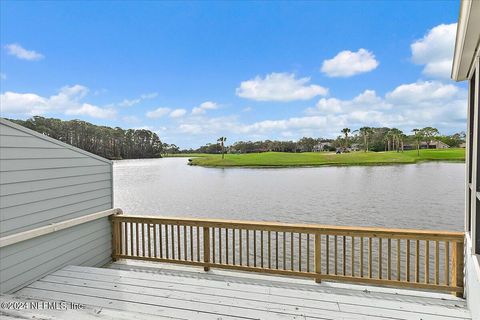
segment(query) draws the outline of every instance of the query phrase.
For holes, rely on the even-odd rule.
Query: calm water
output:
[[[116,161],[114,166],[115,206],[123,209],[127,214],[237,219],[342,225],[377,226],[406,228],[463,230],[464,190],[464,163],[427,163],[411,165],[360,167],[285,168],[277,169],[246,169],[240,168],[222,169],[187,166],[187,158],[156,159]]]

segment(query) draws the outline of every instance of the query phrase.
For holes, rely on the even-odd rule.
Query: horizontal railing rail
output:
[[[211,219],[194,219],[124,215],[116,215],[111,217],[113,225],[113,259],[135,259],[204,266],[207,271],[210,267],[314,278],[318,282],[326,280],[352,282],[399,287],[446,291],[459,295],[463,295],[463,252],[464,234],[459,232],[335,226],[242,221]]]

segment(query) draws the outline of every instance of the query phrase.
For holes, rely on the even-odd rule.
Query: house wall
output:
[[[69,220],[112,208],[113,204],[112,162],[32,131],[0,118],[0,239],[55,223]],[[0,247],[0,293],[12,292],[33,281],[67,264],[98,266],[110,261],[111,249],[111,234],[110,225],[107,217],[102,218],[28,240]]]
[[[469,308],[472,314],[472,319],[476,320],[480,320],[480,279],[480,166],[479,162],[480,158],[479,152],[480,146],[480,112],[479,108],[480,96],[480,59],[478,55],[480,50],[477,46],[477,54],[474,60],[470,74],[469,86],[467,139],[467,149],[466,166],[467,170],[466,189],[466,204],[465,227],[466,238],[465,247],[465,294]]]

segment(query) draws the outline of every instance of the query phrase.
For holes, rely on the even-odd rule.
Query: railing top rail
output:
[[[460,232],[436,230],[426,230],[406,229],[353,226],[337,226],[313,224],[295,224],[275,222],[253,221],[218,219],[188,218],[129,215],[117,215],[112,217],[113,220],[132,222],[155,223],[194,226],[244,229],[257,230],[286,232],[317,233],[339,235],[394,238],[416,239],[463,242],[464,238],[464,233]]]

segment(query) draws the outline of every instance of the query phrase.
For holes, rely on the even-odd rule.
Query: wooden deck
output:
[[[219,270],[204,271],[200,267],[181,266],[144,262],[126,262],[122,261],[113,263],[106,268],[99,268],[68,266],[45,277],[20,290],[13,296],[3,296],[2,301],[17,301],[27,299],[50,301],[66,301],[83,304],[87,306],[84,310],[25,310],[19,311],[0,309],[2,319],[16,318],[27,319],[294,319],[453,319],[471,319],[465,301],[449,294],[332,283],[316,284],[310,280]]]

